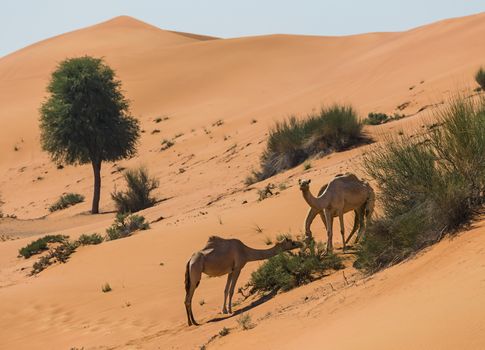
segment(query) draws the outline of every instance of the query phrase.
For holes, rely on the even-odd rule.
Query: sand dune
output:
[[[400,131],[415,133],[432,110],[454,92],[473,85],[473,73],[485,58],[485,14],[448,20],[398,33],[374,33],[342,37],[278,35],[224,39],[163,30],[126,16],[52,38],[0,58],[0,190],[5,214],[16,214],[20,220],[0,219],[0,231],[18,239],[0,242],[0,349],[52,348],[193,349],[205,343],[223,327],[233,328],[229,336],[212,341],[208,348],[321,348],[323,344],[331,348],[456,348],[477,349],[485,346],[484,306],[484,220],[454,240],[446,240],[413,260],[366,279],[350,268],[344,271],[357,285],[346,286],[340,273],[277,297],[249,311],[258,326],[249,331],[238,331],[235,317],[212,322],[220,310],[225,279],[203,279],[195,295],[194,314],[206,324],[197,328],[185,327],[183,276],[186,259],[213,234],[238,238],[255,247],[264,247],[264,239],[282,232],[300,233],[306,209],[297,185],[298,177],[312,177],[315,188],[339,172],[350,171],[360,174],[359,163],[366,146],[313,160],[311,170],[295,168],[268,180],[275,184],[285,183],[288,188],[272,198],[258,203],[256,190],[269,181],[246,188],[243,180],[257,163],[270,125],[292,113],[303,115],[322,105],[337,102],[352,103],[363,116],[370,111],[405,113],[409,117],[378,127],[366,127],[366,132],[379,141],[384,134]],[[85,54],[101,56],[116,70],[144,131],[136,158],[103,166],[102,215],[88,216],[92,187],[91,166],[57,168],[39,148],[38,110],[51,72],[61,59]],[[166,219],[152,224],[152,229],[126,239],[79,249],[67,264],[53,266],[36,277],[26,276],[33,261],[16,258],[18,249],[42,233],[63,233],[75,237],[82,233],[103,232],[113,219],[110,191],[121,184],[121,168],[144,164],[162,181],[156,196],[169,199],[141,213],[151,221],[162,216]],[[64,192],[84,193],[88,201],[49,216],[47,208]],[[238,283],[243,286],[258,263],[248,264]],[[175,146],[164,152],[159,149],[163,138],[175,138]],[[110,293],[101,293],[101,285],[108,281],[114,290]],[[322,223],[315,223],[316,238],[323,239]],[[153,120],[160,115],[170,119],[157,123]],[[237,308],[247,307],[253,300],[245,300]],[[256,224],[264,230],[261,234],[255,230]]]

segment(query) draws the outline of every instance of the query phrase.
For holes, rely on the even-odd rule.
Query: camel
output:
[[[198,325],[194,318],[191,304],[194,293],[199,284],[202,272],[212,277],[221,276],[227,274],[228,276],[224,293],[224,301],[222,311],[223,314],[232,313],[232,298],[237,280],[242,269],[247,262],[267,259],[276,255],[280,252],[292,250],[301,247],[302,244],[287,238],[276,244],[271,248],[262,250],[250,248],[237,239],[226,239],[215,236],[211,236],[203,249],[193,254],[186,266],[185,283],[186,295],[185,300],[185,304],[189,326],[194,325]],[[228,299],[228,308],[226,308],[226,299]]]
[[[323,211],[311,207],[308,211],[304,226],[305,234],[309,242],[312,238],[311,225],[317,215],[320,215],[326,229],[327,225]],[[346,242],[347,243],[353,235],[359,226],[359,220],[360,210],[354,210],[354,224],[351,232],[349,237]],[[329,184],[324,184],[320,189],[318,193],[317,197],[320,197],[325,191],[328,185]],[[338,174],[334,177],[344,176],[344,174]]]
[[[327,186],[319,196],[315,197],[310,193],[309,186],[311,180],[299,180],[300,189],[306,202],[314,211],[310,211],[305,222],[305,231],[309,232],[309,225],[318,212],[327,228],[327,252],[333,251],[333,217],[339,216],[343,246],[344,252],[348,242],[353,235],[357,226],[355,221],[358,221],[359,230],[357,236],[356,243],[361,238],[365,230],[365,221],[370,219],[374,208],[375,196],[374,192],[371,186],[367,183],[358,179],[355,175],[348,173],[344,175],[338,176],[331,180]],[[345,231],[343,219],[343,214],[354,209],[356,217],[351,235],[345,241]]]

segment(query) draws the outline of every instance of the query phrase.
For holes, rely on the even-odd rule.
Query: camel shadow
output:
[[[274,297],[277,293],[276,291],[273,291],[269,293],[264,295],[263,295],[258,299],[252,302],[248,305],[244,307],[233,312],[232,315],[217,317],[209,320],[205,323],[210,323],[222,321],[234,317],[250,310],[257,306],[258,306],[268,301]]]

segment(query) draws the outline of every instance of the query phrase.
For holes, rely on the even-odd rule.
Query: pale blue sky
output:
[[[380,31],[401,31],[442,19],[461,16],[485,11],[485,0],[307,0],[242,0],[238,1],[224,0],[86,0],[0,0],[0,56],[5,55],[42,39],[97,23],[121,15],[128,15],[165,29],[197,33],[225,37],[233,37],[274,33],[328,35],[341,35]]]

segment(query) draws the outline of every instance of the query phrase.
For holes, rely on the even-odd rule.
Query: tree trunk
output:
[[[92,206],[92,214],[98,214],[99,212],[100,191],[101,187],[101,161],[92,161],[92,165],[94,174],[94,190]]]

